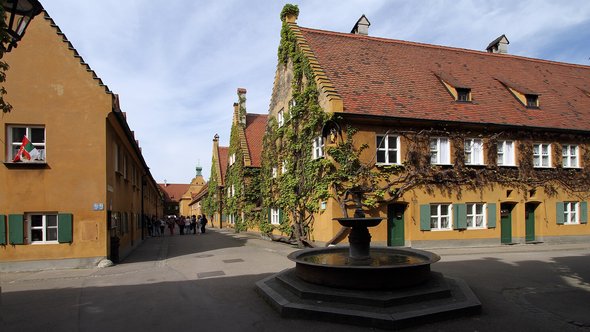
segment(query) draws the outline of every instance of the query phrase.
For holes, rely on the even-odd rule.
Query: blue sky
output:
[[[247,105],[249,113],[267,113],[274,79],[281,25],[279,14],[285,2],[269,0],[213,0],[209,1],[181,0],[158,1],[148,0],[41,0],[42,4],[84,59],[113,92],[119,94],[121,107],[140,142],[144,156],[157,182],[189,183],[195,174],[195,166],[200,163],[205,177],[210,177],[212,139],[217,132],[222,145],[228,145],[233,106],[237,99],[236,91],[238,87],[247,88]],[[447,0],[380,1],[312,0],[290,2],[299,6],[300,12],[298,22],[300,26],[347,33],[363,13],[372,23],[368,33],[372,36],[469,49],[482,50],[494,39],[504,33],[509,38],[509,54],[586,65],[590,65],[590,1],[494,0],[487,1]]]

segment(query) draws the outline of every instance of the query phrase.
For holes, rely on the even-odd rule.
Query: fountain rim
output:
[[[298,259],[302,256],[319,252],[323,253],[330,252],[339,252],[343,251],[348,252],[350,246],[333,246],[335,247],[319,248],[315,248],[298,250],[289,254],[287,258],[297,264],[301,264],[313,266],[322,267],[333,269],[398,269],[428,265],[438,262],[441,258],[438,254],[428,251],[418,249],[403,247],[371,247],[369,251],[382,251],[411,253],[415,255],[425,258],[424,262],[409,264],[398,265],[376,266],[350,265],[345,266],[343,265],[329,265],[303,261],[304,260]]]

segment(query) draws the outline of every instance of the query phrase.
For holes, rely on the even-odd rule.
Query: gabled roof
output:
[[[590,91],[590,67],[514,56],[423,44],[351,34],[332,32],[292,26],[299,29],[304,42],[308,45],[319,66],[342,100],[344,113],[396,118],[506,125],[590,131],[590,98],[582,91]],[[469,103],[454,102],[436,74],[442,74],[447,77],[452,77],[470,88],[473,102]],[[538,109],[529,109],[515,98],[502,82],[508,81],[540,95]]]
[[[172,201],[176,202],[180,201],[182,197],[188,189],[190,185],[188,184],[158,184],[164,194],[166,202],[167,201]]]
[[[251,161],[252,162],[251,166],[256,167],[261,167],[262,144],[267,122],[268,115],[262,114],[246,114],[246,123],[245,134],[249,152]]]

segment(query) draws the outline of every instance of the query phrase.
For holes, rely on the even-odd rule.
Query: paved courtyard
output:
[[[251,234],[235,234],[228,230],[209,229],[207,234],[149,238],[122,263],[110,268],[42,271],[36,272],[4,273],[0,275],[1,295],[0,332],[55,331],[250,331],[370,331],[375,329],[324,322],[282,318],[255,293],[255,281],[295,265],[285,257],[295,249],[287,245],[262,240]],[[432,249],[443,258],[431,268],[446,275],[465,279],[482,303],[483,309],[480,315],[427,324],[404,331],[590,331],[590,244],[566,245],[537,244],[463,249]]]

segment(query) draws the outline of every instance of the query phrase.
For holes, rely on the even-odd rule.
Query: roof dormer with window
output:
[[[508,90],[521,104],[527,108],[535,109],[540,107],[539,98],[540,94],[512,82],[507,81],[503,79],[498,79],[498,81],[502,83]]]
[[[452,97],[455,101],[460,102],[472,102],[472,98],[471,89],[465,84],[460,82],[456,79],[447,74],[439,73],[436,75]]]

